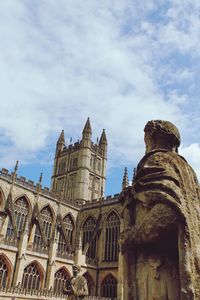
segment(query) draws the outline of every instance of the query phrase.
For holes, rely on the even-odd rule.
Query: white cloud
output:
[[[174,82],[179,84],[183,80],[186,85],[196,74],[195,66],[188,66],[181,62],[176,66],[176,59],[173,55],[173,51],[185,52],[191,49],[195,49],[196,56],[199,48],[198,30],[199,24],[197,13],[190,10],[184,11],[183,22],[190,24],[188,30],[176,21],[182,13],[180,1],[169,2],[164,12],[161,8],[162,0],[159,5],[154,1],[117,1],[114,6],[112,1],[74,1],[67,0],[47,1],[15,1],[7,0],[0,3],[0,37],[1,41],[0,58],[1,105],[0,114],[0,122],[1,136],[7,137],[7,145],[0,155],[0,164],[10,164],[18,157],[24,163],[30,160],[37,160],[39,152],[51,144],[60,130],[64,128],[68,140],[72,135],[74,140],[78,139],[87,116],[91,117],[94,136],[101,135],[101,128],[105,127],[108,135],[111,165],[139,160],[144,149],[143,142],[143,127],[149,119],[160,118],[167,119],[176,123],[186,133],[188,129],[184,129],[190,119],[190,114],[185,112],[182,106],[187,104],[190,91],[180,91],[180,87],[169,87]],[[162,20],[149,16],[156,13],[162,15]],[[191,42],[190,36],[192,31],[193,37]],[[53,145],[50,151],[55,151]]]
[[[195,143],[188,146],[182,147],[180,149],[180,154],[184,156],[195,171],[199,179],[200,177],[200,145],[196,143]]]

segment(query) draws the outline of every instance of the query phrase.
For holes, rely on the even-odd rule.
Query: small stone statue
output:
[[[182,156],[178,155],[178,148],[180,144],[180,135],[178,130],[171,122],[159,120],[155,120],[147,123],[144,130],[145,134],[146,153],[138,165],[135,177],[132,185],[122,191],[120,198],[123,206],[124,224],[124,231],[121,235],[121,249],[124,260],[124,300],[200,300],[200,202],[199,185],[195,174],[193,170]]]
[[[73,275],[70,279],[64,291],[65,294],[69,295],[69,298],[67,299],[74,300],[84,300],[85,296],[88,296],[88,288],[86,279],[81,275],[78,275],[81,270],[81,269],[78,265],[74,264],[72,268],[73,270]]]

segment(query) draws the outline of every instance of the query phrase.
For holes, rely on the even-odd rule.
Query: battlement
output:
[[[22,176],[17,176],[15,180],[15,183],[26,188],[31,190],[32,191],[36,194],[38,191],[39,185],[37,182],[35,185],[34,181],[28,179]],[[43,187],[41,186],[39,193],[40,194],[51,198],[57,201],[60,200],[60,196],[54,192],[53,192],[49,189],[50,188],[45,186]],[[7,180],[11,182],[13,173],[9,173],[9,172],[7,169],[3,168],[0,171],[0,178],[6,179]],[[71,200],[67,198],[63,198],[61,201],[61,203],[68,204],[74,207],[79,207],[79,204],[71,201]]]
[[[61,153],[61,156],[78,150],[82,147],[82,141],[78,140],[78,141],[72,144],[68,144],[70,145],[64,147]],[[91,150],[97,153],[101,154],[100,147],[99,149],[99,144],[97,143],[91,142]]]
[[[89,203],[85,203],[82,207],[82,209],[97,207],[103,205],[110,205],[112,202],[112,204],[117,203],[119,202],[118,197],[119,199],[119,193],[113,195],[109,195],[104,198],[104,197],[100,199],[94,199],[90,202]]]

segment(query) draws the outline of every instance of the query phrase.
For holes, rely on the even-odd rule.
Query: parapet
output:
[[[16,177],[15,182],[17,184],[32,191],[32,192],[36,194],[38,191],[38,189],[39,185],[34,183],[35,182],[22,176],[18,176],[20,177]],[[40,194],[48,197],[55,201],[56,201],[60,200],[60,196],[49,189],[49,187],[43,187],[41,186],[39,193]],[[2,170],[0,170],[0,178],[6,179],[7,181],[11,182],[13,173],[9,173],[8,169],[2,168]],[[71,206],[78,208],[80,205],[77,203],[67,198],[63,198],[63,200],[61,200],[61,203],[65,204],[69,204]]]

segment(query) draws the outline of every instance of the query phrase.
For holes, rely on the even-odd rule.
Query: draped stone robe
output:
[[[124,300],[187,300],[200,300],[200,208],[199,185],[195,174],[184,158],[180,156],[176,153],[163,150],[156,150],[145,155],[138,166],[136,176],[132,188],[132,203],[127,206],[130,220],[128,226],[132,228],[129,238],[129,245],[124,256],[126,263],[126,273],[128,285],[128,293]]]

